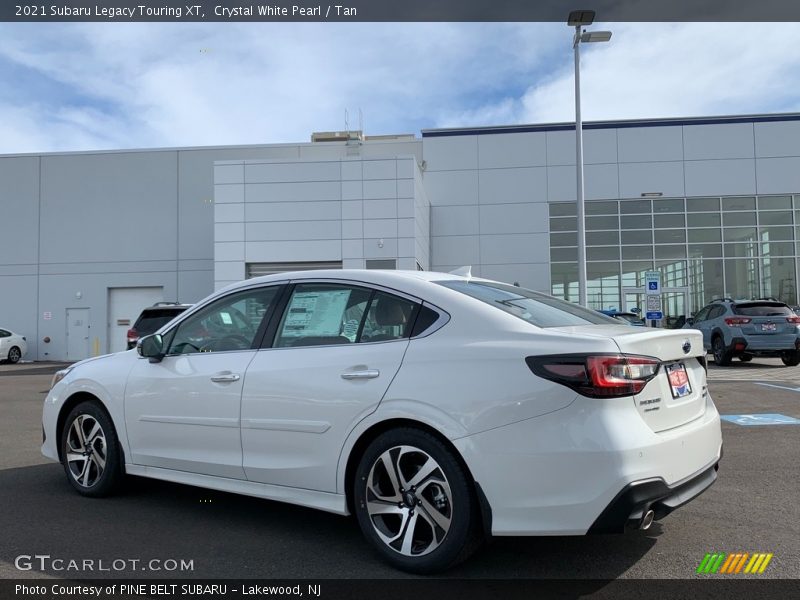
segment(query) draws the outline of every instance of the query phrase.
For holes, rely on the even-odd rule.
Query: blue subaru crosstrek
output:
[[[780,357],[786,366],[795,366],[800,364],[800,317],[785,303],[772,299],[744,300],[737,301],[727,298],[714,301],[700,310],[684,327],[702,331],[705,349],[712,351],[716,364],[722,366],[728,366],[735,357],[746,363],[756,356],[763,357]]]

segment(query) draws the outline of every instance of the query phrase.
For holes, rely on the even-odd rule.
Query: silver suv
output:
[[[699,311],[684,327],[697,329],[702,331],[705,349],[712,351],[717,365],[727,366],[735,356],[744,362],[750,361],[755,356],[763,356],[780,357],[786,366],[800,365],[800,317],[786,304],[771,298],[765,299],[735,301],[728,298],[714,301]]]

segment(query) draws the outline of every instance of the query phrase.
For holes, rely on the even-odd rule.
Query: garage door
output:
[[[163,300],[163,287],[130,287],[128,288],[109,288],[107,349],[109,353],[127,350],[127,331],[134,323],[143,309]]]

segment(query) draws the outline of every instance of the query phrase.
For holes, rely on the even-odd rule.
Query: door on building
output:
[[[66,311],[67,328],[66,333],[67,344],[66,359],[69,361],[78,361],[89,357],[90,353],[90,333],[89,308],[68,308]]]
[[[109,288],[108,295],[107,352],[112,353],[127,350],[127,332],[133,325],[143,309],[163,300],[163,287],[128,287],[124,288]]]
[[[685,319],[691,315],[691,309],[688,288],[663,288],[661,296],[664,319],[660,322],[660,326],[666,328],[680,328],[685,323]],[[645,292],[644,288],[623,288],[623,312],[636,312],[644,319],[647,311]]]

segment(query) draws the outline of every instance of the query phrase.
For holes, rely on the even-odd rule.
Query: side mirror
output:
[[[163,340],[161,335],[157,334],[152,334],[139,339],[136,346],[138,354],[142,357],[148,358],[151,363],[161,362],[165,355],[163,347]]]

